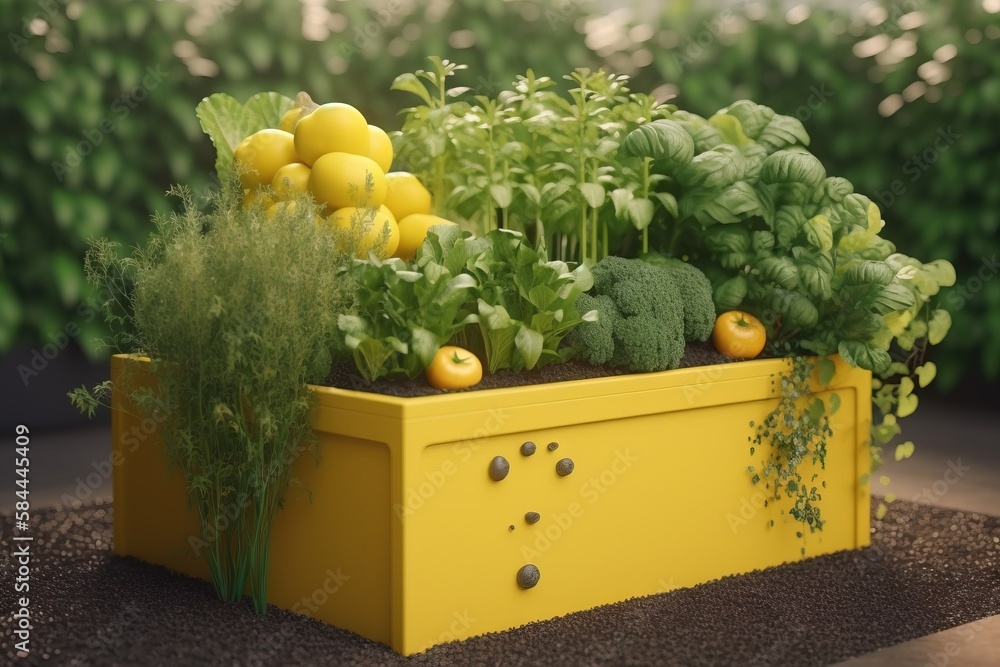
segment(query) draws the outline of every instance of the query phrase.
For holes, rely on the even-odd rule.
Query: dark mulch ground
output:
[[[565,363],[551,364],[526,372],[515,372],[504,370],[492,375],[486,374],[480,383],[464,391],[471,391],[576,380],[622,375],[629,372],[608,366],[593,366],[579,361],[571,360]],[[422,376],[414,380],[381,378],[371,383],[360,376],[352,364],[343,364],[333,368],[323,385],[342,388],[405,397],[421,396],[456,392],[435,389],[428,384]],[[710,343],[693,342],[687,345],[679,368],[732,362],[736,360],[720,355]]]
[[[30,598],[34,624],[30,656],[15,662],[11,647],[11,559],[5,560],[0,660],[13,664],[102,665],[507,665],[686,665],[825,665],[964,623],[1000,613],[1000,519],[896,501],[883,521],[874,520],[873,547],[860,551],[839,553],[650,597],[633,600],[440,647],[407,660],[379,644],[289,612],[272,609],[266,617],[255,616],[248,603],[234,605],[219,603],[208,584],[111,553],[111,504],[89,504],[76,511],[44,510],[35,514]],[[12,518],[5,516],[2,548],[4,557],[11,553]]]

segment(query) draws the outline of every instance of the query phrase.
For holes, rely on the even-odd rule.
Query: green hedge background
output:
[[[88,306],[96,297],[85,283],[81,261],[90,235],[107,235],[133,245],[148,231],[150,213],[172,206],[163,194],[172,183],[186,183],[199,192],[211,187],[212,147],[200,131],[193,109],[202,97],[221,90],[242,99],[259,90],[308,91],[317,100],[355,104],[374,124],[397,130],[398,112],[410,100],[388,88],[395,75],[424,66],[426,55],[437,54],[470,66],[455,82],[491,94],[529,67],[556,79],[576,66],[602,67],[634,76],[634,89],[655,92],[688,110],[707,114],[737,99],[749,98],[802,119],[829,174],[843,175],[879,203],[898,249],[926,260],[942,257],[954,262],[960,279],[945,302],[954,316],[953,332],[935,353],[942,389],[961,381],[1000,378],[1000,280],[995,280],[1000,239],[1000,183],[995,175],[1000,138],[1000,0],[937,2],[914,0],[865,5],[867,10],[769,6],[739,2],[720,10],[694,9],[694,2],[641,3],[613,9],[585,0],[462,0],[294,3],[281,0],[215,0],[203,3],[54,0],[7,0],[0,9],[6,44],[0,45],[0,126],[5,134],[0,160],[0,354],[18,342],[42,345],[66,333],[94,359],[103,354],[90,343],[102,331]]]

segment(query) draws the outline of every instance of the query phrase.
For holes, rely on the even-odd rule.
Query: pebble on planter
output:
[[[527,512],[525,515],[525,519],[527,523],[532,524],[537,523],[540,519],[540,514],[536,512]]]
[[[520,453],[524,456],[530,456],[534,454],[536,450],[536,444],[530,441],[527,441],[522,444],[520,448]]]
[[[547,446],[548,451],[552,452],[553,451],[557,450],[559,446],[558,442],[550,442]]]
[[[520,587],[527,589],[534,587],[538,582],[540,578],[540,573],[538,568],[532,564],[527,564],[520,568],[517,573],[517,582]]]
[[[501,481],[508,475],[510,468],[509,462],[502,456],[497,456],[492,459],[489,468],[489,474],[491,479],[495,481]]]
[[[570,458],[564,458],[557,462],[556,467],[556,471],[559,476],[566,476],[573,472],[575,466],[573,462]]]

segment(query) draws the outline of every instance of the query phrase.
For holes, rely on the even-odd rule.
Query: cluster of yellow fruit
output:
[[[324,212],[318,222],[340,230],[352,231],[359,236],[358,256],[364,258],[389,228],[388,239],[379,254],[410,259],[424,239],[429,228],[436,224],[454,224],[431,214],[431,195],[415,176],[406,172],[389,172],[394,152],[390,138],[381,128],[369,124],[355,107],[341,103],[327,103],[311,109],[295,106],[283,116],[278,129],[263,129],[244,139],[235,150],[234,161],[242,164],[241,180],[245,190],[244,207],[261,200],[272,218],[278,206],[294,206],[293,199],[306,191],[313,196]],[[271,192],[265,200],[260,187],[270,185]],[[364,229],[352,230],[352,226],[364,225]]]

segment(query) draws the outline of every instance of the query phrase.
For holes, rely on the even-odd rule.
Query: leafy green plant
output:
[[[460,97],[469,89],[447,86],[446,79],[463,67],[432,58],[433,70],[400,75],[393,87],[417,95],[424,104],[407,109],[403,130],[397,136],[400,161],[431,188],[441,216],[470,221],[480,232],[505,227],[526,233],[560,259],[575,258],[593,263],[612,252],[628,229],[644,230],[651,220],[656,200],[669,208],[675,207],[671,194],[651,192],[658,178],[649,173],[649,160],[626,155],[616,158],[619,143],[628,131],[667,113],[670,108],[656,103],[651,96],[629,92],[627,77],[579,68],[565,77],[571,86],[565,97],[555,90],[555,82],[530,70],[494,97],[476,95],[465,101]],[[643,230],[644,249],[649,243]]]
[[[309,419],[313,399],[305,384],[324,378],[338,349],[333,333],[337,316],[351,306],[354,290],[348,277],[334,269],[345,257],[335,236],[315,225],[315,212],[303,197],[297,213],[280,211],[271,219],[258,207],[243,211],[238,181],[231,182],[214,198],[211,212],[201,213],[186,190],[174,190],[184,203],[184,213],[156,217],[156,232],[146,245],[127,257],[115,241],[96,240],[87,256],[88,278],[114,296],[105,306],[110,325],[122,332],[134,355],[149,356],[153,389],[129,371],[113,385],[147,417],[155,418],[170,463],[183,473],[190,501],[198,509],[211,577],[221,599],[238,600],[248,584],[257,610],[264,613],[271,523],[290,479],[290,465],[314,442]],[[70,397],[81,410],[90,411],[110,395],[111,380],[93,390],[77,389]]]
[[[705,115],[742,97],[766,102],[770,107],[801,120],[813,139],[810,149],[832,173],[842,175],[877,203],[892,232],[891,239],[901,253],[918,257],[940,257],[954,264],[960,280],[944,299],[962,336],[950,336],[931,354],[939,366],[935,385],[944,392],[955,388],[962,377],[968,382],[995,380],[1000,374],[1000,281],[995,279],[1000,219],[1000,192],[992,186],[993,167],[988,162],[1000,143],[987,118],[1000,99],[1000,87],[989,74],[1000,67],[996,16],[987,12],[982,3],[923,3],[916,15],[908,3],[880,1],[869,9],[811,4],[806,19],[792,24],[775,2],[757,14],[731,7],[727,19],[732,30],[717,40],[694,40],[706,21],[718,20],[717,7],[695,5],[683,16],[674,11],[641,18],[657,32],[675,35],[678,43],[674,50],[621,41],[623,52],[608,57],[626,62],[634,49],[651,48],[654,63],[634,74],[635,87],[648,90],[666,80],[676,86],[678,104]]]
[[[349,270],[358,286],[358,314],[340,316],[338,324],[360,373],[369,381],[401,373],[412,379],[425,370],[441,345],[452,342],[471,348],[483,359],[490,374],[502,369],[525,370],[566,358],[567,351],[559,348],[561,340],[590,313],[579,315],[574,305],[578,295],[591,286],[590,272],[582,264],[571,271],[566,262],[546,261],[542,253],[530,247],[518,233],[498,230],[480,238],[451,225],[432,228],[411,264],[397,258],[355,262]]]
[[[490,243],[481,254],[470,258],[464,267],[476,282],[478,332],[483,343],[483,352],[489,372],[494,373],[502,369],[525,370],[568,359],[569,350],[560,348],[560,344],[566,335],[583,322],[594,318],[597,313],[590,311],[580,314],[576,307],[577,297],[592,286],[593,280],[587,265],[581,263],[571,270],[568,264],[559,260],[547,262],[544,253],[531,247],[520,233],[498,229],[486,236]]]
[[[713,281],[715,303],[719,310],[743,309],[758,317],[767,328],[771,352],[782,356],[812,353],[822,359],[819,370],[825,382],[832,373],[831,354],[838,353],[849,363],[876,373],[877,403],[883,414],[891,414],[896,403],[905,415],[915,408],[912,377],[886,386],[886,377],[915,374],[918,364],[893,364],[890,352],[897,347],[907,352],[919,347],[911,362],[945,337],[951,321],[947,311],[932,304],[941,287],[955,284],[954,268],[943,259],[926,264],[894,252],[895,246],[879,235],[884,224],[877,206],[843,178],[828,177],[820,162],[805,149],[810,139],[799,121],[748,101],[737,102],[707,119],[683,112],[636,129],[622,144],[636,154],[646,150],[656,169],[666,176],[659,185],[678,199],[678,217],[657,222],[665,228],[666,253],[688,253]],[[875,426],[880,438],[888,432]],[[925,380],[933,372],[922,370]]]
[[[382,376],[401,374],[413,379],[430,364],[439,348],[466,324],[473,320],[468,308],[470,288],[475,287],[475,281],[461,270],[418,253],[417,261],[412,265],[396,257],[385,260],[355,261],[348,271],[358,286],[357,314],[339,316],[338,326],[362,376],[370,382]],[[459,247],[482,245],[472,242]]]
[[[808,463],[825,470],[827,439],[833,435],[828,419],[838,410],[840,403],[839,396],[833,393],[829,398],[829,405],[821,398],[812,394],[810,383],[814,370],[814,364],[809,358],[800,356],[791,358],[790,369],[777,377],[779,405],[759,424],[750,423],[756,430],[755,435],[750,438],[750,453],[753,457],[759,448],[765,448],[767,456],[760,466],[748,466],[753,484],[762,484],[767,492],[765,506],[786,497],[793,502],[788,514],[811,532],[821,530],[824,524],[819,504],[827,482],[819,479],[822,472],[815,472],[807,479],[803,478],[801,466]]]
[[[225,180],[232,169],[235,149],[244,139],[261,130],[275,127],[274,118],[280,119],[284,113],[294,106],[293,100],[276,92],[264,92],[255,94],[242,104],[231,96],[224,93],[216,93],[202,100],[196,108],[196,114],[205,132],[209,135],[216,150],[215,171],[220,180]]]

